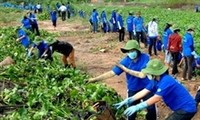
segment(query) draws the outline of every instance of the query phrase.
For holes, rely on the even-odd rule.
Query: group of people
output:
[[[56,51],[62,54],[62,60],[65,67],[71,67],[76,68],[75,61],[74,51],[74,47],[69,43],[65,41],[61,41],[57,40],[50,44],[47,41],[40,37],[39,28],[38,29],[37,19],[35,15],[32,11],[29,11],[23,18],[21,22],[22,25],[16,29],[17,37],[16,41],[21,43],[21,44],[25,49],[27,58],[30,58],[33,54],[33,50],[36,49],[37,49],[38,53],[38,58],[48,60],[53,61],[53,57],[52,56],[55,50]],[[27,33],[28,31],[32,32],[36,31],[35,37],[35,41],[30,39]],[[53,14],[55,13],[50,13]]]
[[[162,62],[162,61],[158,59],[154,59],[150,60],[149,54],[143,52],[140,48],[139,43],[135,40],[130,40],[126,43],[125,47],[121,48],[121,51],[127,55],[124,58],[120,60],[120,62],[114,66],[112,70],[94,78],[90,78],[87,82],[90,83],[95,82],[109,78],[118,75],[122,74],[124,71],[126,74],[126,80],[127,86],[128,98],[119,103],[113,105],[118,109],[125,105],[129,106],[123,113],[128,116],[128,120],[135,120],[136,118],[137,112],[143,109],[147,108],[147,112],[146,117],[147,120],[157,120],[157,115],[155,103],[159,102],[162,99],[170,109],[174,111],[173,113],[166,118],[166,120],[191,120],[197,111],[197,106],[200,101],[200,91],[199,89],[194,99],[192,96],[182,84],[177,80],[169,74],[169,67]]]

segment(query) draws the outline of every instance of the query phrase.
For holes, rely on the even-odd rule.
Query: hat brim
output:
[[[153,69],[146,67],[148,68],[142,69],[141,73],[142,72],[146,74],[155,75],[156,76],[161,75],[167,71],[168,69],[168,67],[164,66],[161,70],[157,70]]]
[[[176,31],[180,32],[181,30],[178,28],[174,29],[174,31]]]
[[[131,49],[121,48],[121,50],[123,53],[127,53],[133,50],[135,50],[142,51],[139,49],[133,48]]]
[[[186,31],[194,31],[194,29],[190,28]]]

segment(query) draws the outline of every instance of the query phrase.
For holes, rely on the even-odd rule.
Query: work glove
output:
[[[134,102],[134,99],[131,97],[129,97],[127,98],[121,102],[114,104],[114,106],[116,109],[120,109],[123,105],[129,105]]]
[[[132,106],[128,108],[124,111],[124,113],[126,116],[130,116],[136,112],[145,108],[148,106],[146,102],[143,102],[134,106]]]
[[[194,50],[191,54],[195,57],[193,58],[197,58],[198,56],[196,52]]]

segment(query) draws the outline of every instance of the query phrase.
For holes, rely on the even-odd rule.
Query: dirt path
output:
[[[81,69],[88,72],[91,76],[96,76],[106,72],[112,69],[112,68],[120,59],[123,55],[120,50],[121,49],[119,48],[124,46],[125,42],[118,42],[118,34],[112,33],[107,34],[99,33],[95,34],[91,33],[87,24],[83,24],[78,22],[69,23],[67,22],[58,21],[58,25],[55,31],[52,26],[50,21],[41,21],[43,22],[39,22],[39,24],[40,28],[44,29],[50,32],[58,32],[60,35],[59,40],[66,40],[72,44],[75,48],[76,63],[79,69]],[[124,99],[126,96],[126,89],[125,74],[122,74],[122,75],[108,79],[103,81],[106,85],[116,90],[118,94],[122,96]],[[170,111],[163,103],[159,103],[158,106],[159,120],[162,120]],[[200,86],[200,82],[198,77],[198,80],[194,82],[190,82],[186,81],[185,84],[188,89],[193,95],[196,93],[196,89],[199,84]],[[198,113],[193,120],[199,120],[200,116],[200,113]],[[162,54],[158,57],[163,60],[163,54]],[[144,51],[148,51],[145,48]],[[180,76],[177,78],[180,79]]]

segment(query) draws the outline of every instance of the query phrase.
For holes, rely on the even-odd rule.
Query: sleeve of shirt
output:
[[[154,84],[153,80],[151,81],[150,81],[148,85],[147,85],[145,89],[146,89],[152,92],[153,91],[155,90]]]
[[[120,75],[123,71],[122,69],[117,66],[114,66],[112,70],[116,75]],[[120,61],[120,64],[124,65],[125,67],[127,63],[127,58],[126,57],[124,58]]]

